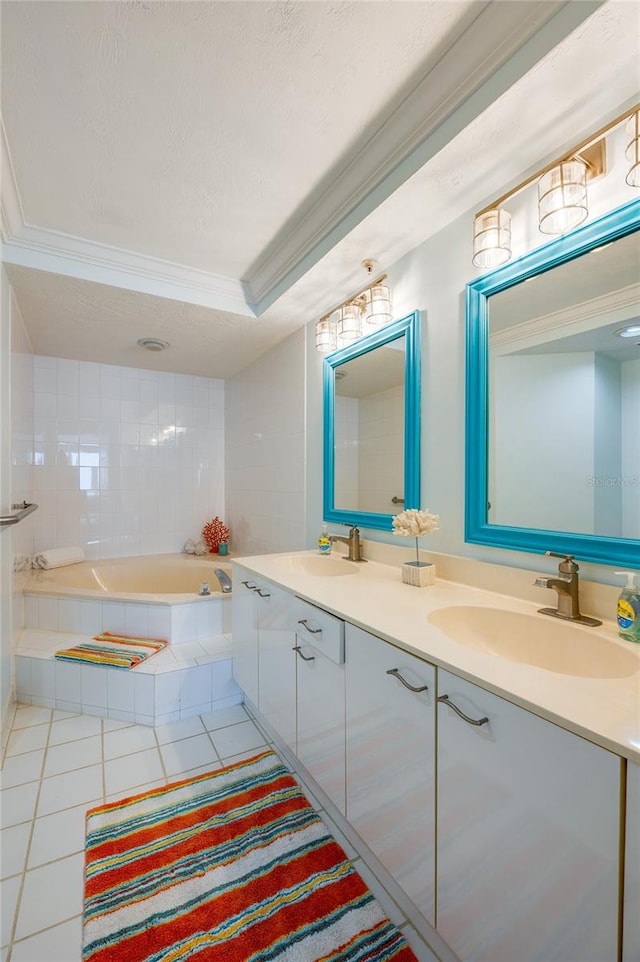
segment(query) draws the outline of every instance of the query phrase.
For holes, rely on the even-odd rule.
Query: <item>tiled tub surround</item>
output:
[[[87,562],[49,571],[34,571],[25,587],[25,628],[59,632],[90,634],[106,631],[166,639],[174,645],[192,641],[206,641],[231,630],[230,594],[221,594],[214,569],[220,567],[230,576],[232,567],[217,560],[204,560],[182,555],[160,555]],[[201,597],[196,593],[204,580],[209,583],[212,597]]]
[[[158,725],[225,708],[240,703],[242,699],[240,690],[232,679],[230,635],[223,634],[203,640],[186,642],[174,648],[170,646],[134,669],[128,671],[101,666],[83,665],[54,660],[54,651],[90,640],[90,635],[26,629],[22,634],[16,656],[16,699],[21,703],[148,725]]]
[[[167,555],[92,561],[48,571],[33,571],[25,590],[25,625],[16,650],[16,696],[23,703],[151,725],[172,721],[238,703],[242,695],[231,677],[230,645],[231,595],[221,593],[213,568],[220,567],[230,574],[230,566],[212,558],[201,559],[183,555]],[[56,661],[54,651],[85,641],[103,630],[136,636],[166,639],[171,646],[131,671]],[[207,580],[213,593],[211,597],[200,597],[195,592],[202,582]],[[124,592],[123,587],[138,589]],[[158,593],[159,588],[172,593]]]

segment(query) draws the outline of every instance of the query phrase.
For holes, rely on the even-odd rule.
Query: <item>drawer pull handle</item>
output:
[[[256,593],[261,597],[270,597],[271,593],[267,591],[263,591],[261,588],[255,588]]]
[[[420,692],[428,690],[428,686],[424,685],[419,687],[415,687],[409,683],[403,678],[398,669],[397,668],[386,670],[386,674],[395,676],[406,688],[413,692]]]
[[[451,701],[448,695],[442,695],[437,698],[437,701],[447,705],[461,718],[468,723],[475,726],[481,726],[489,722],[489,718],[485,716],[476,720],[467,715]]]
[[[315,629],[309,626],[306,619],[302,619],[298,621],[298,624],[302,625],[306,630],[313,634],[322,633],[322,628]]]
[[[256,585],[245,580],[244,579],[241,583],[249,590],[253,590],[253,591],[257,590],[257,586]]]
[[[293,650],[305,661],[310,661],[315,660],[315,656],[306,656],[303,652],[300,646],[294,646],[292,650]]]

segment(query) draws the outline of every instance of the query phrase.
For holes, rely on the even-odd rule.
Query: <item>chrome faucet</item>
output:
[[[534,585],[555,590],[558,596],[557,608],[541,608],[538,612],[554,617],[590,626],[602,625],[601,621],[581,614],[579,606],[579,582],[578,575],[579,567],[573,556],[547,551],[544,555],[564,559],[559,562],[557,578],[540,577],[535,580]]]
[[[330,540],[333,544],[337,541],[345,543],[348,547],[348,554],[346,560],[356,562],[363,563],[367,561],[362,556],[362,544],[360,541],[360,533],[357,526],[351,525],[348,537],[334,535],[330,535]]]

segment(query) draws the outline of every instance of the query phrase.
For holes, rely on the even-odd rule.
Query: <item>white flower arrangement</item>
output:
[[[433,514],[427,509],[423,510],[417,509],[408,509],[393,517],[393,534],[401,536],[412,536],[416,538],[416,563],[410,563],[420,568],[418,537],[439,530],[439,515]]]

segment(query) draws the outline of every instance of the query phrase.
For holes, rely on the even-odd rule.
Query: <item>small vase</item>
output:
[[[402,569],[402,582],[409,585],[421,587],[427,586],[435,584],[436,576],[436,568],[434,564],[423,562],[414,562],[403,562]]]

